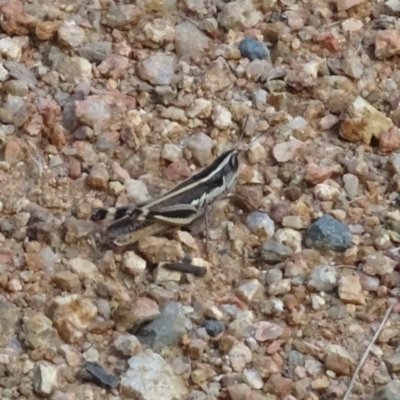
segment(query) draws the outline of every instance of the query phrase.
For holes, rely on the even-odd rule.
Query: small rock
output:
[[[258,236],[263,240],[267,240],[273,236],[275,231],[275,225],[273,220],[267,214],[256,211],[248,215],[246,219],[246,223],[252,233]]]
[[[391,57],[400,54],[400,47],[399,43],[400,39],[400,32],[396,29],[388,29],[384,30],[378,31],[375,39],[375,56],[380,59],[390,58]]]
[[[86,329],[94,320],[97,314],[97,308],[92,302],[92,301],[77,294],[74,294],[63,297],[58,295],[54,300],[56,306],[53,318],[54,325],[61,337],[68,343],[75,343],[83,337]]]
[[[139,341],[136,337],[136,336],[129,334],[121,334],[114,340],[113,344],[115,348],[118,352],[124,356],[130,357],[135,355],[141,351],[141,345]]]
[[[342,178],[344,183],[344,187],[346,191],[351,199],[355,198],[358,196],[359,188],[359,180],[357,176],[353,174],[344,174]]]
[[[52,365],[47,362],[42,362],[36,365],[33,372],[33,388],[36,393],[41,396],[47,397],[51,395],[58,386],[58,381],[57,370],[56,366]]]
[[[290,393],[293,383],[291,379],[282,377],[281,375],[277,374],[272,374],[269,378],[266,384],[263,389],[265,392],[273,394],[279,396],[279,398],[282,398]]]
[[[267,47],[264,43],[254,39],[250,38],[244,38],[239,44],[239,49],[241,53],[242,57],[248,58],[251,61],[257,59],[265,59],[269,57],[269,51]]]
[[[87,178],[87,182],[89,187],[93,189],[99,190],[103,190],[107,189],[109,178],[110,178],[109,173],[105,164],[104,163],[100,163],[92,167],[92,168]]]
[[[160,316],[139,330],[136,335],[140,342],[149,346],[155,351],[158,351],[167,346],[175,346],[187,332],[185,326],[185,315],[181,304],[176,302],[168,302],[162,307]]]
[[[328,214],[325,214],[313,223],[306,232],[305,243],[307,247],[319,249],[328,249],[339,252],[343,252],[352,246],[352,235],[347,225],[337,220]]]
[[[287,162],[292,159],[293,159],[297,151],[305,146],[305,142],[299,140],[293,137],[288,140],[289,141],[276,144],[273,148],[273,155],[277,162]]]
[[[365,299],[361,285],[359,275],[354,275],[352,276],[343,276],[339,281],[339,286],[338,291],[340,299],[345,303],[360,305],[365,305]]]
[[[122,265],[122,269],[126,272],[134,276],[139,275],[146,269],[146,261],[137,255],[136,254],[135,252],[131,251],[126,251],[123,255]]]
[[[269,263],[278,263],[283,261],[287,258],[293,254],[293,250],[290,247],[275,241],[270,240],[263,243],[262,246],[262,256],[263,260]]]
[[[152,300],[146,297],[139,297],[132,303],[129,302],[120,304],[116,310],[113,316],[117,324],[117,329],[130,329],[136,325],[140,325],[146,322],[151,321],[158,317],[160,313],[158,305]]]
[[[317,184],[314,189],[314,192],[316,196],[319,200],[326,201],[334,201],[338,198],[340,193],[338,189],[330,185],[323,183],[319,184]]]
[[[147,81],[153,85],[170,85],[174,73],[176,60],[175,61],[175,56],[163,53],[156,53],[140,61],[137,65],[137,72],[139,77],[143,80]]]
[[[68,264],[72,271],[78,275],[81,279],[87,279],[93,281],[97,280],[99,273],[99,271],[96,265],[91,262],[90,261],[83,258],[78,257],[72,259],[68,261]]]
[[[29,314],[24,318],[23,323],[24,341],[27,346],[32,349],[45,349],[54,344],[57,338],[57,334],[52,325],[52,321],[48,318],[41,312],[38,312],[33,314]]]
[[[134,27],[140,18],[141,12],[139,8],[135,5],[131,4],[112,4],[104,15],[102,22],[103,24],[112,28],[121,29],[128,29]]]
[[[232,117],[231,113],[227,108],[217,104],[214,109],[213,116],[213,120],[214,126],[221,130],[226,129],[230,127],[232,123]]]
[[[95,42],[79,47],[78,52],[79,56],[86,59],[92,63],[100,63],[106,59],[110,55],[112,51],[112,42]]]
[[[326,349],[325,363],[325,367],[339,375],[350,376],[354,367],[355,363],[353,359],[345,348],[339,345],[329,344]]]
[[[364,2],[366,0],[336,0],[337,6],[337,8],[339,12],[348,10],[349,9]]]
[[[125,398],[139,398],[145,400],[183,400],[189,391],[183,379],[175,375],[172,369],[162,357],[150,350],[145,351],[128,359],[129,369],[121,376],[120,393]]]
[[[26,96],[29,92],[29,89],[28,84],[20,80],[9,80],[2,85],[2,92],[16,96],[22,97]],[[28,132],[29,134],[34,135],[26,128],[25,128]],[[39,132],[35,133],[37,134],[41,131],[40,130],[39,128]],[[40,129],[41,128],[41,124],[39,124]]]
[[[9,59],[17,61],[21,58],[22,52],[21,42],[13,38],[6,37],[0,39],[0,54],[1,54]]]
[[[169,240],[163,237],[147,237],[140,240],[139,245],[139,250],[145,257],[148,261],[154,264],[158,264],[162,262],[176,262],[182,260],[184,256],[184,252],[182,246],[179,242],[173,240]]]
[[[382,113],[375,108],[360,96],[359,95],[349,107],[347,111],[347,115],[341,124],[339,132],[340,136],[351,142],[359,143],[360,142],[369,145],[373,137],[379,140],[382,134],[393,126],[393,122]]]
[[[257,369],[253,368],[249,369],[244,369],[243,374],[244,381],[252,388],[258,390],[262,389],[264,385],[264,383],[261,375],[258,371]]]
[[[58,30],[58,38],[60,42],[64,45],[74,48],[78,47],[84,43],[86,39],[85,30],[79,26],[78,27],[74,21],[64,21]]]
[[[365,261],[362,267],[363,272],[369,275],[374,276],[378,275],[381,276],[392,273],[397,265],[397,261],[395,261],[388,257],[380,253],[376,253],[370,255],[365,258]]]
[[[326,292],[330,292],[335,289],[338,284],[338,274],[335,268],[328,265],[320,265],[313,269],[310,276],[308,283],[308,287],[318,291]]]
[[[177,161],[183,158],[183,153],[182,148],[172,143],[166,143],[163,148],[163,150],[161,156],[164,159],[168,161],[173,162]]]
[[[79,287],[80,282],[79,279],[78,275],[75,274],[69,271],[61,271],[57,273],[56,273],[53,278],[53,283],[54,281],[55,285],[64,290],[69,291],[73,290],[75,288]]]
[[[111,55],[101,62],[101,63],[98,67],[99,72],[103,75],[116,80],[124,78],[127,72],[129,65],[129,59],[124,56],[113,54]]]
[[[362,75],[364,71],[364,66],[358,56],[351,56],[349,57],[345,57],[342,63],[342,68],[346,75],[352,78],[359,79]]]
[[[60,66],[59,71],[65,78],[67,82],[75,84],[82,82],[90,82],[92,78],[92,67],[89,61],[84,58],[77,56],[70,57],[66,57]]]
[[[260,321],[255,324],[254,327],[255,328],[254,337],[257,341],[262,342],[273,340],[274,340],[282,336],[284,332],[284,328],[277,324],[266,321]]]
[[[86,362],[79,373],[80,378],[86,381],[92,382],[97,385],[101,387],[110,388],[116,388],[119,384],[119,379],[113,375],[107,374],[104,370],[102,366],[96,362]]]
[[[256,279],[252,279],[241,285],[237,288],[236,292],[238,297],[242,300],[248,302],[250,302],[254,297],[257,293],[261,287],[261,283]]]
[[[393,380],[379,388],[376,393],[372,400],[397,400],[398,396],[400,392],[400,380]]]
[[[202,119],[211,117],[212,110],[213,104],[212,106],[212,101],[208,99],[199,98],[194,101],[192,106],[188,111],[187,109],[186,115],[190,118],[198,118]]]
[[[36,25],[35,32],[36,35],[39,40],[46,41],[52,39],[58,31],[58,29],[60,25],[60,21],[41,21]]]
[[[69,217],[65,222],[64,226],[65,232],[65,239],[66,243],[75,243],[81,239],[85,238],[92,232],[93,228],[93,224],[89,221],[84,220],[73,217]]]
[[[77,119],[84,124],[92,128],[96,128],[96,127],[104,129],[108,128],[111,122],[112,113],[109,106],[105,100],[95,95],[88,97],[84,100],[76,102],[75,114]]]
[[[301,251],[302,249],[302,233],[293,229],[289,228],[284,228],[282,229],[277,230],[274,236],[274,240],[281,244],[285,244],[287,246],[291,248],[293,254]]]
[[[234,344],[228,355],[231,367],[236,372],[242,372],[246,365],[252,361],[252,353],[250,349],[242,342],[237,342],[239,343]]]
[[[225,4],[222,9],[218,16],[218,21],[222,27],[224,27],[227,31],[231,29],[234,30],[241,31],[253,27],[259,23],[263,17],[261,12],[256,9],[255,5],[252,0],[235,0],[235,1]]]
[[[282,221],[282,226],[287,227],[285,228],[290,228],[298,230],[305,229],[309,226],[310,222],[309,218],[308,218],[304,216],[285,216]]]
[[[381,134],[379,144],[379,149],[384,153],[390,153],[400,148],[400,135],[398,127],[394,126],[387,131],[386,131]]]
[[[127,193],[130,199],[135,203],[140,203],[151,199],[146,185],[142,181],[133,179],[127,179],[124,184],[126,188]]]
[[[215,337],[225,330],[225,326],[223,322],[218,320],[212,319],[208,319],[204,321],[203,325],[206,330],[208,335],[212,337]]]
[[[175,27],[175,46],[177,57],[180,59],[188,59],[191,55],[195,55],[197,57],[202,54],[203,51],[209,48],[210,43],[210,39],[200,30],[192,23],[188,21],[184,21]]]
[[[214,143],[212,139],[204,133],[200,132],[190,136],[187,141],[187,145],[188,149],[192,152],[193,158],[200,166],[204,167],[209,165],[213,160],[212,150],[214,146]]]

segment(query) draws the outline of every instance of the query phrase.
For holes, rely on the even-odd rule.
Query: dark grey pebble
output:
[[[305,243],[306,247],[318,249],[332,250],[338,252],[343,252],[352,246],[352,235],[347,225],[337,220],[328,214],[325,214],[314,222],[311,225],[307,231],[305,237]]]
[[[91,382],[101,387],[110,388],[116,388],[119,384],[119,380],[116,376],[106,373],[101,365],[96,362],[86,362],[83,366],[78,375],[82,380]]]
[[[224,323],[218,320],[210,319],[206,319],[208,320],[205,320],[203,325],[206,330],[208,335],[212,337],[214,337],[221,333],[221,332],[225,330],[225,326]]]
[[[269,51],[267,47],[264,43],[254,39],[249,38],[245,38],[240,42],[239,47],[242,57],[245,57],[252,61],[256,59],[265,59],[269,57]]]

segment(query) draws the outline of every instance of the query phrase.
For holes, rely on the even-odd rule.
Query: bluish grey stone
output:
[[[338,252],[343,252],[352,246],[352,235],[347,225],[337,220],[328,214],[325,214],[313,223],[306,232],[305,239],[305,243],[306,247],[324,250],[332,250]]]
[[[304,364],[304,355],[299,352],[295,350],[291,350],[293,351],[290,351],[288,359],[291,366],[299,366]]]
[[[208,335],[212,337],[214,337],[221,333],[221,332],[225,330],[225,326],[223,322],[218,320],[210,319],[206,319],[208,320],[205,320],[203,325],[206,330]]]
[[[187,333],[185,326],[185,322],[186,318],[181,304],[177,302],[169,302],[164,305],[160,311],[161,315],[157,318],[141,328],[139,330],[135,335],[142,344],[145,344],[152,348],[154,351],[158,351],[167,346],[173,346],[178,344],[183,335]]]
[[[112,50],[112,46],[111,42],[95,42],[83,46],[78,49],[78,54],[82,57],[88,60],[93,63],[100,63],[104,60],[111,54]]]
[[[373,399],[374,400],[397,400],[399,399],[400,387],[400,380],[393,380],[382,387],[377,391]]]
[[[256,59],[265,59],[269,57],[269,51],[267,47],[264,43],[254,39],[250,38],[245,38],[240,42],[239,47],[242,57],[245,57],[252,61]]]

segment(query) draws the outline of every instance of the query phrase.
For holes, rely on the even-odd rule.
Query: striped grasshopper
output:
[[[114,220],[107,228],[107,237],[114,244],[118,246],[124,246],[135,243],[140,239],[148,236],[161,234],[172,228],[177,228],[187,226],[206,214],[207,208],[215,199],[228,192],[235,186],[238,177],[239,161],[239,149],[235,148],[227,151],[220,155],[212,164],[183,182],[157,199],[140,203],[134,206],[112,208],[94,208],[91,218],[93,221],[108,220]],[[243,128],[244,129],[248,118],[246,118]]]

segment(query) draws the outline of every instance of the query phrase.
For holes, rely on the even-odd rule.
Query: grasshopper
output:
[[[235,148],[227,151],[220,155],[212,164],[181,183],[157,199],[140,203],[134,206],[112,208],[94,208],[91,218],[94,221],[110,219],[114,221],[107,228],[107,238],[117,246],[124,246],[134,243],[144,237],[163,233],[171,228],[177,228],[187,226],[206,214],[207,207],[218,197],[229,192],[235,185],[238,177],[239,161],[239,149]],[[247,117],[244,123],[243,130],[247,122]]]

